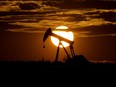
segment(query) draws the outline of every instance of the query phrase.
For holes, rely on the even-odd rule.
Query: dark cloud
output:
[[[5,6],[3,5],[8,5],[9,3],[10,2],[0,1],[0,5],[3,6],[1,5]]]
[[[105,13],[101,13],[99,17],[104,19],[104,20],[112,22],[116,22],[116,12],[103,12]]]
[[[104,25],[99,25],[89,26],[77,29],[79,30],[77,31],[91,31],[91,33],[88,33],[92,35],[106,34],[111,34],[116,33],[116,25],[110,24],[102,24]]]
[[[52,2],[51,6],[52,5],[62,8],[63,8],[67,9],[65,8],[71,9],[78,8],[76,9],[81,8],[95,8],[104,9],[102,8],[107,9],[115,9],[116,2],[112,1],[104,1],[98,0],[100,1],[96,0],[84,0],[82,3],[82,0],[65,0],[61,3]],[[49,2],[48,4],[50,4]],[[51,1],[52,0],[50,0],[50,1]]]
[[[74,22],[85,21],[86,19],[86,17],[81,14],[65,14],[58,16],[61,17],[59,16],[64,17],[70,17],[65,20],[68,22]]]
[[[0,31],[4,31],[8,29],[15,29],[17,28],[20,29],[25,27],[21,25],[14,25],[7,22],[0,22]]]
[[[17,3],[17,4],[21,10],[27,10],[40,9],[41,7],[41,6],[33,2],[29,2],[27,3]]]
[[[104,11],[106,10],[100,11],[100,10],[95,12],[91,12],[85,13],[86,16],[92,19],[92,18],[96,18],[101,19],[101,17],[104,21],[108,21],[114,23],[116,22],[116,12],[114,11]]]
[[[110,11],[105,12],[98,11],[94,12],[88,12],[84,14],[92,18],[101,18],[105,20],[106,21],[112,22],[116,22],[116,12]]]

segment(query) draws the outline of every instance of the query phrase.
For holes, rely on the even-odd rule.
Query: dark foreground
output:
[[[13,71],[18,72],[22,71],[25,72],[25,71],[32,72],[52,72],[50,71],[59,72],[65,72],[63,71],[70,72],[77,72],[86,71],[84,72],[93,71],[101,71],[99,72],[103,71],[108,72],[106,71],[110,72],[108,71],[112,72],[115,71],[116,67],[116,63],[106,62],[93,62],[86,60],[86,58],[84,56],[80,55],[78,56],[77,56],[74,58],[68,59],[64,62],[56,62],[42,61],[34,62],[36,61],[24,62],[20,61],[14,62],[0,62],[0,69],[1,69],[0,71],[7,71],[9,72],[13,70]]]
[[[55,86],[59,84],[72,84],[71,82],[76,82],[76,85],[79,85],[79,83],[82,87],[83,83],[85,85],[84,81],[85,82],[88,82],[93,85],[92,82],[96,82],[96,84],[99,84],[105,82],[104,84],[108,83],[104,81],[108,81],[115,79],[116,73],[115,69],[116,64],[114,63],[108,63],[96,62],[91,62],[87,60],[81,55],[77,57],[72,59],[69,59],[65,62],[47,62],[43,61],[35,62],[20,62],[22,61],[14,62],[0,62],[0,76],[1,80],[5,82],[8,81],[8,82],[11,81],[12,83],[13,84],[18,81],[18,84],[21,84],[23,82],[29,84],[33,82],[34,80],[34,83],[37,83],[37,85],[48,85],[47,82],[49,82],[50,86],[55,84]],[[66,80],[66,83],[65,82]]]

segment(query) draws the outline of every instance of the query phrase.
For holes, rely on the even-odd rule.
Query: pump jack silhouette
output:
[[[61,41],[65,41],[65,42],[69,43],[70,47],[69,45],[70,49],[72,58],[76,55],[75,54],[73,47],[74,41],[69,40],[61,36],[56,34],[51,31],[51,28],[47,28],[49,29],[45,32],[43,39],[43,44],[45,42],[48,37],[48,36],[52,36],[58,38],[59,39],[59,43],[57,49],[55,62],[58,62],[58,58],[59,50],[60,45],[62,45],[64,50],[66,53],[68,58],[70,58],[70,57],[67,51],[63,45]]]

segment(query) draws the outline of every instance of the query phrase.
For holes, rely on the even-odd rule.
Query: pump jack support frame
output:
[[[43,39],[43,44],[45,42],[48,37],[49,36],[53,36],[59,39],[59,43],[57,49],[55,62],[58,62],[58,57],[60,45],[62,45],[64,50],[66,53],[68,58],[70,58],[70,57],[67,51],[61,42],[62,41],[64,41],[70,44],[69,48],[70,46],[71,56],[74,57],[75,55],[75,51],[74,53],[73,45],[74,41],[69,40],[61,36],[54,33],[53,34],[50,27],[45,33]]]

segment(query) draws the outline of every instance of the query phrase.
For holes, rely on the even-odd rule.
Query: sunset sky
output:
[[[78,55],[84,55],[88,60],[95,61],[112,61],[116,62],[116,7],[115,9],[116,1],[114,0],[94,0],[96,1],[88,0],[39,0],[31,1],[33,0],[22,1],[24,0],[19,0],[15,1],[15,0],[10,1],[6,0],[2,1],[4,0],[0,1],[0,61],[4,60],[11,61],[38,61],[43,59],[53,61],[55,60],[56,51],[57,47],[53,45],[51,41],[50,36],[45,43],[46,48],[43,49],[43,41],[42,43],[44,33],[48,28],[52,28],[53,30],[57,27],[63,25],[68,27],[70,32],[71,30],[74,34],[74,46],[75,54]],[[59,60],[64,60],[62,59],[66,57],[66,55],[63,49],[60,49]],[[33,3],[33,5],[31,4],[30,10],[28,5],[25,4]],[[67,48],[67,49],[69,53],[69,48]]]

